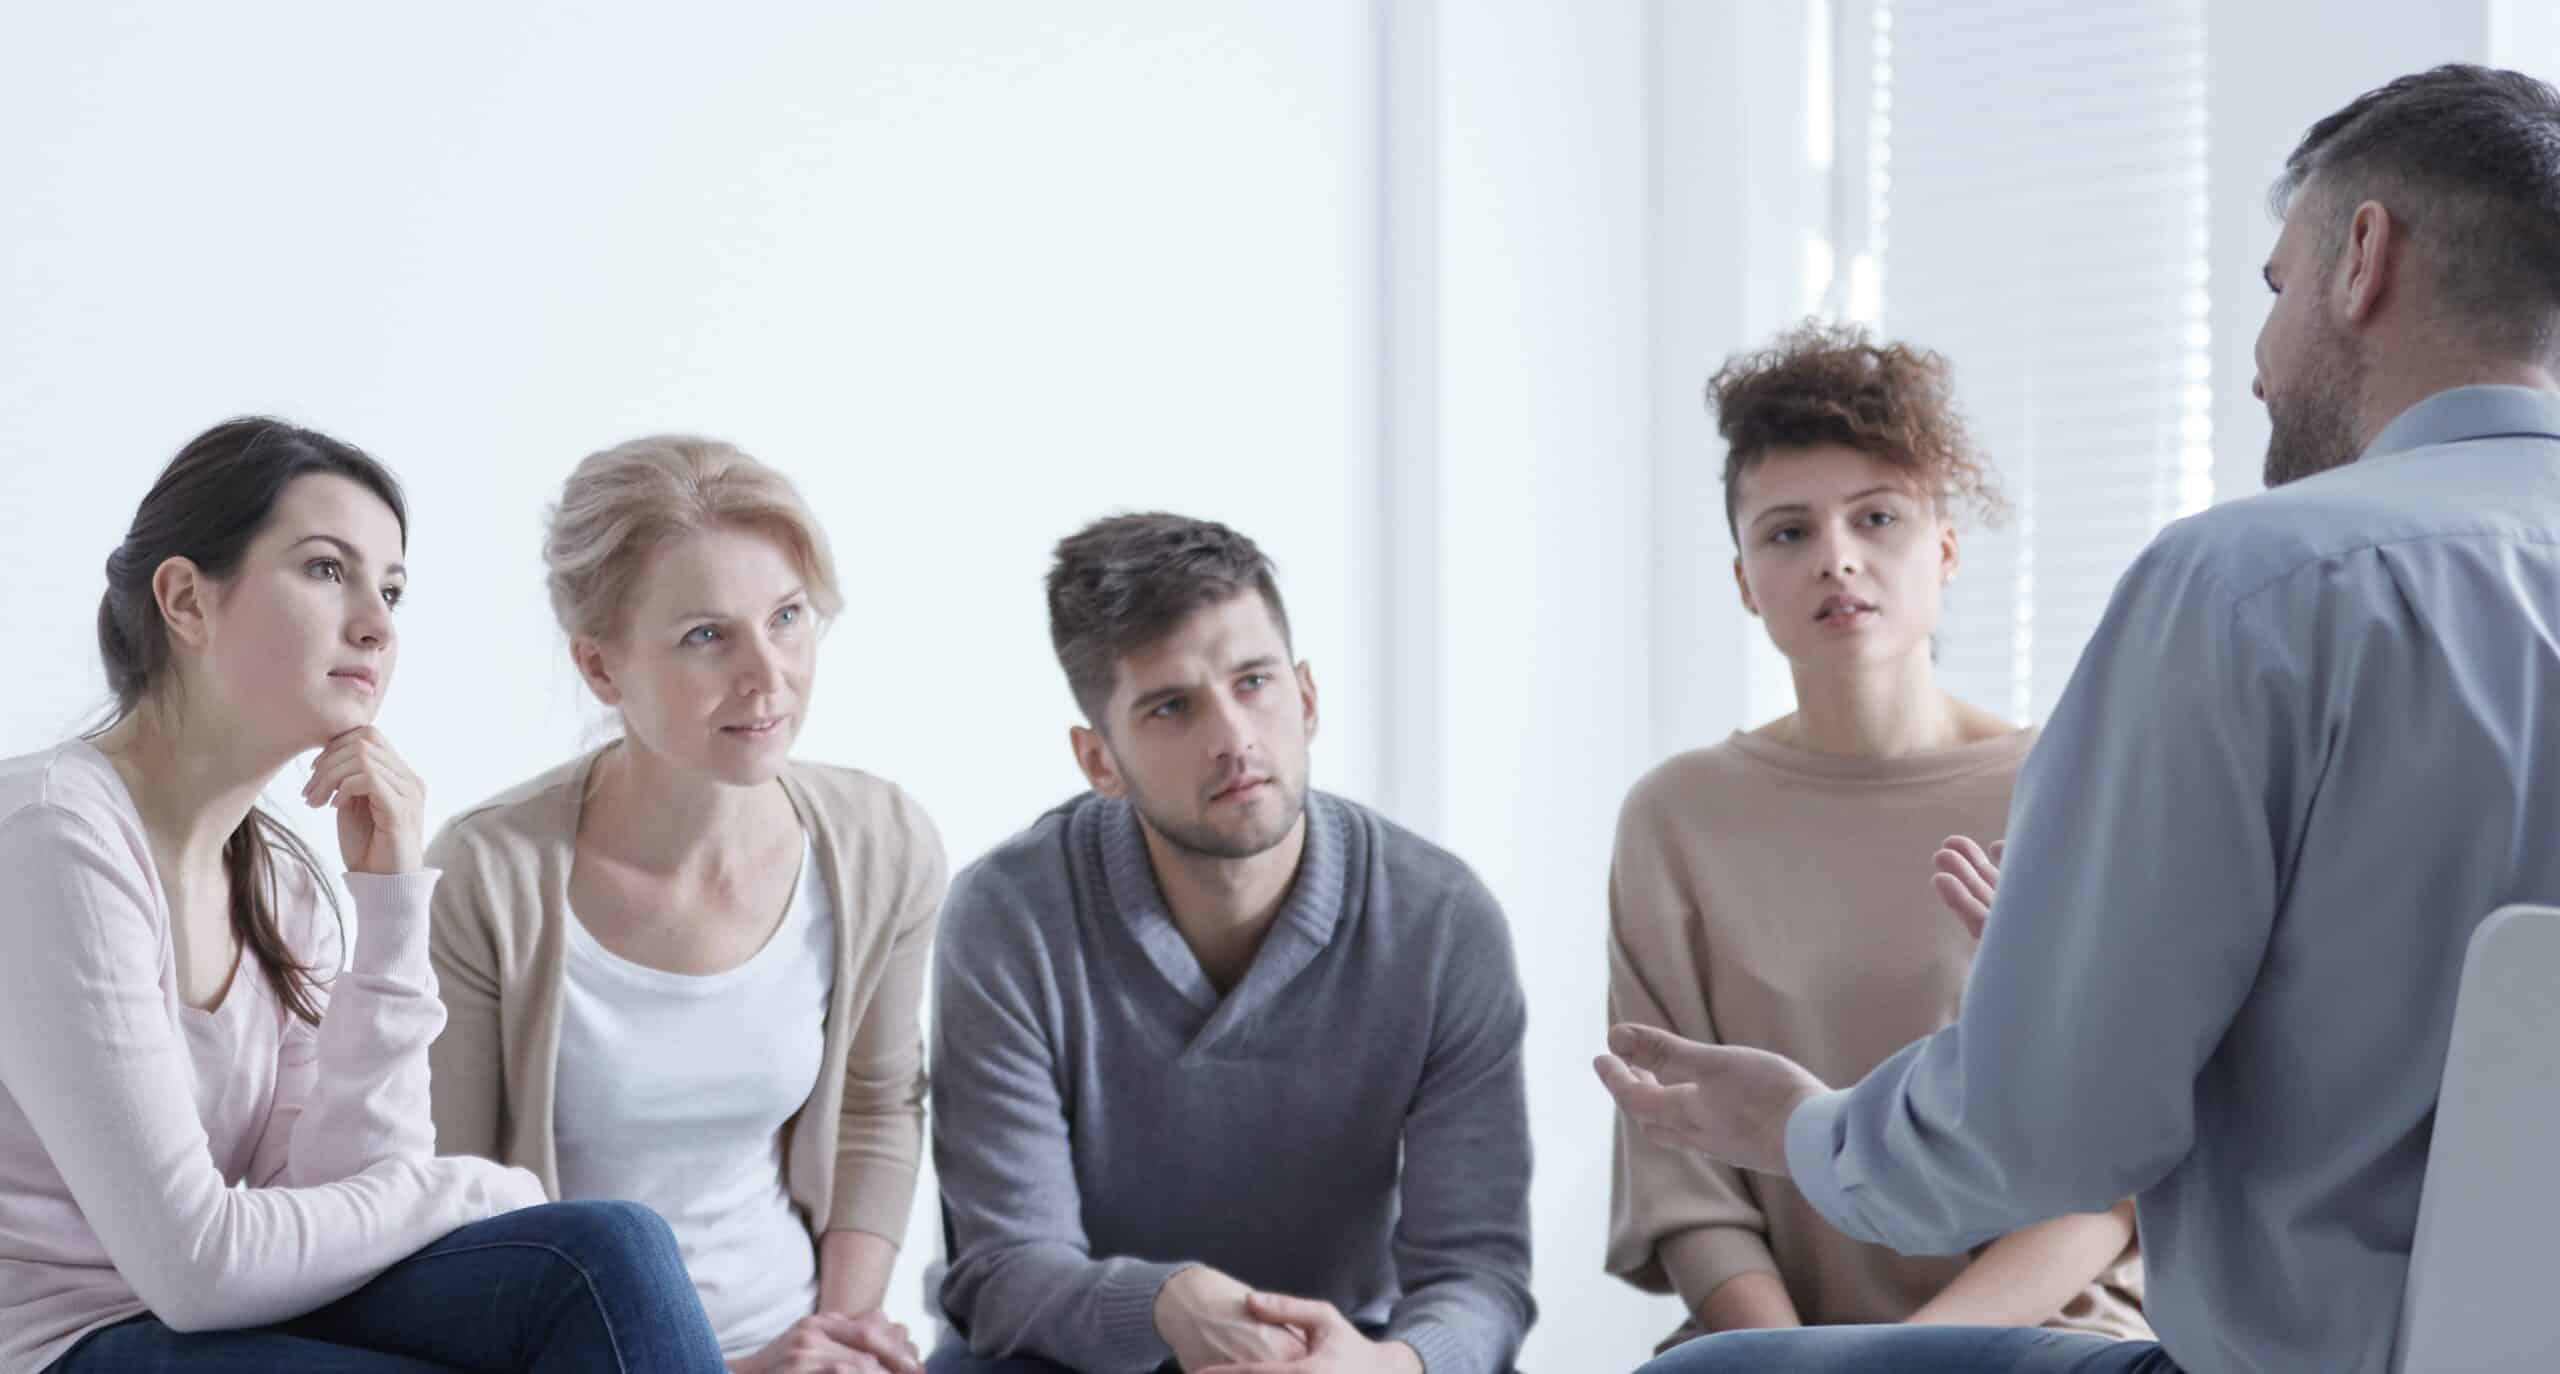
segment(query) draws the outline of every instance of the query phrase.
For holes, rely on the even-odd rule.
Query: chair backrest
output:
[[[2406,1374],[2460,1374],[2560,1368],[2560,1330],[2550,1285],[2552,1237],[2560,1232],[2560,1032],[2560,908],[2511,906],[2496,911],[2475,931],[2466,955],[2426,1171],[2393,1368]]]

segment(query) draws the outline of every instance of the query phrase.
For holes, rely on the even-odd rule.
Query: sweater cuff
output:
[[[441,869],[427,868],[396,875],[347,872],[343,881],[355,907],[355,942],[346,964],[348,970],[367,973],[391,972],[425,960],[431,895],[441,876]]]
[[[1850,1096],[1846,1090],[1835,1090],[1806,1099],[1792,1112],[1785,1130],[1785,1159],[1795,1187],[1826,1220],[1853,1239],[1874,1241],[1872,1234],[1855,1223],[1855,1212],[1847,1191],[1853,1182],[1839,1160],[1843,1116]]]
[[[1167,1280],[1192,1265],[1123,1260],[1113,1262],[1094,1292],[1096,1326],[1112,1369],[1152,1369],[1173,1357],[1172,1349],[1157,1328],[1154,1315],[1157,1299]]]
[[[1403,1342],[1417,1353],[1426,1374],[1471,1374],[1467,1362],[1469,1352],[1468,1343],[1455,1331],[1437,1320],[1419,1319],[1408,1323],[1391,1324],[1381,1339],[1386,1342]],[[1500,1374],[1497,1370],[1483,1374]]]

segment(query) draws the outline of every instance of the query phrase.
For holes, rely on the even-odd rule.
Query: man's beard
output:
[[[2331,337],[2320,340],[2300,382],[2281,396],[2269,393],[2271,430],[2263,474],[2264,485],[2271,489],[2354,462],[2363,447],[2355,431],[2367,372],[2365,362],[2342,339]]]
[[[1261,832],[1232,837],[1203,822],[1175,817],[1151,802],[1131,778],[1127,780],[1128,798],[1151,829],[1180,850],[1198,857],[1219,860],[1247,859],[1270,850],[1286,839],[1304,810],[1305,785],[1275,771],[1267,785],[1280,790],[1285,804],[1266,834]]]

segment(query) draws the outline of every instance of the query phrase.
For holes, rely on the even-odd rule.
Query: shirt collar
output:
[[[2423,447],[2490,437],[2537,435],[2560,438],[2560,393],[2516,386],[2481,385],[2459,387],[2436,393],[2405,410],[2378,434],[2362,456],[2367,459],[2386,457]]]
[[[1304,797],[1306,828],[1298,869],[1263,947],[1237,990],[1252,985],[1258,993],[1288,980],[1330,942],[1344,913],[1350,881],[1349,818],[1341,801],[1310,787]],[[1148,958],[1184,998],[1205,1011],[1223,1002],[1174,922],[1155,876],[1136,809],[1129,801],[1096,798],[1105,889],[1119,916]],[[1271,938],[1286,930],[1298,940],[1286,943]]]

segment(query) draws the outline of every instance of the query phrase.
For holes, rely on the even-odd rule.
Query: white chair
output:
[[[2560,1313],[2553,1308],[2550,1247],[2560,1225],[2560,1024],[2560,908],[2508,906],[2492,914],[2473,935],[2466,955],[2426,1172],[2393,1367],[2402,1374],[2460,1374],[2560,1369]]]

